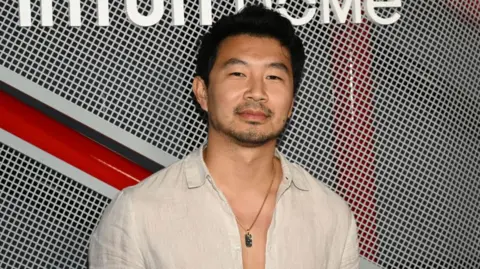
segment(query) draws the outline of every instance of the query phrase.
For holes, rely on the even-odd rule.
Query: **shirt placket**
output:
[[[210,175],[207,175],[207,178],[214,191],[215,191],[219,198],[225,213],[228,213],[223,216],[226,218],[226,223],[228,223],[227,227],[230,244],[232,252],[233,263],[234,269],[243,269],[242,252],[240,236],[237,225],[234,213],[229,204],[226,198],[222,192],[218,189]]]
[[[279,232],[276,226],[277,226],[278,220],[282,218],[283,211],[281,199],[283,195],[290,187],[291,183],[288,177],[284,177],[283,181],[281,183],[277,192],[276,203],[272,218],[271,224],[267,232],[267,244],[266,251],[265,256],[266,254],[265,261],[266,259],[265,269],[278,269],[286,266],[278,263],[278,258],[277,251],[275,243],[275,236],[278,234],[282,234],[280,230]]]

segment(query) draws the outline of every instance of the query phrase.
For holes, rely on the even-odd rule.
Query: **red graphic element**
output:
[[[457,12],[461,19],[467,22],[471,22],[476,24],[480,24],[480,1],[476,0],[447,0],[447,4]]]
[[[4,92],[0,90],[0,127],[18,137],[81,170],[106,183],[120,190],[126,187],[137,183],[150,175],[151,173],[138,165],[104,147],[92,140],[59,123],[31,107],[28,106]]]
[[[334,79],[333,86],[335,100],[334,113],[336,148],[336,163],[338,183],[337,190],[351,206],[357,220],[360,245],[360,255],[376,263],[377,259],[376,210],[374,166],[374,143],[373,138],[374,134],[373,119],[373,85],[371,75],[372,57],[370,39],[370,31],[371,25],[365,21],[361,24],[348,23],[337,28],[333,40],[333,46],[332,50],[333,56]]]

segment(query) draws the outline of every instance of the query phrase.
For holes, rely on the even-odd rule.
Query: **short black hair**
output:
[[[253,5],[244,7],[239,13],[223,17],[212,25],[211,29],[200,39],[201,43],[198,52],[196,67],[196,76],[200,76],[205,82],[208,87],[209,83],[209,75],[215,62],[217,55],[219,46],[223,40],[229,37],[244,34],[253,36],[274,38],[279,41],[282,46],[288,49],[290,53],[294,84],[294,93],[296,93],[302,79],[305,60],[305,54],[303,44],[301,40],[296,34],[292,24],[289,20],[277,12],[266,8],[262,5]]]

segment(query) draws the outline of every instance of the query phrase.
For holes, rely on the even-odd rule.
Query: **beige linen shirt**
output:
[[[89,252],[89,268],[116,268],[185,269],[242,269],[241,240],[235,217],[224,195],[216,186],[203,160],[202,147],[176,163],[158,172],[136,185],[125,189],[109,204],[91,238]],[[359,260],[355,220],[348,206],[341,198],[322,183],[314,178],[298,165],[290,163],[276,150],[276,155],[281,161],[283,173],[283,180],[279,186],[273,218],[267,234],[266,259],[265,269],[351,269],[359,267]]]

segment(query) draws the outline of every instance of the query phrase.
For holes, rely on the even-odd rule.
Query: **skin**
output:
[[[253,247],[246,249],[244,239],[245,230],[239,225],[239,233],[242,244],[243,268],[265,268],[265,248],[267,240],[267,232],[272,219],[278,187],[283,177],[280,162],[274,155],[277,139],[284,128],[287,120],[292,115],[293,103],[293,75],[289,52],[276,39],[243,35],[237,35],[226,39],[220,44],[216,60],[210,74],[208,87],[199,76],[194,79],[193,90],[199,104],[209,115],[208,145],[203,153],[207,167],[216,184],[225,196],[238,220],[247,229],[253,222],[268,191],[269,196],[255,224],[250,232],[253,236]],[[272,179],[274,184],[269,190]]]

